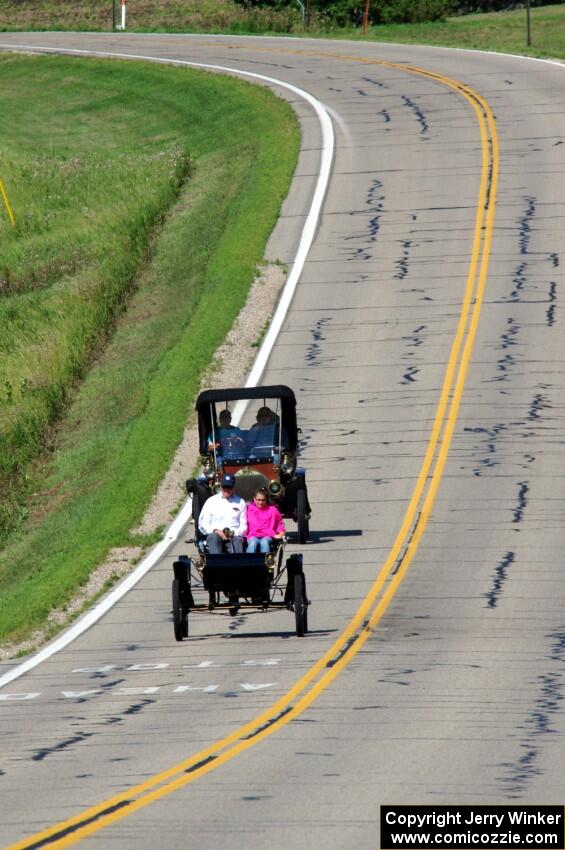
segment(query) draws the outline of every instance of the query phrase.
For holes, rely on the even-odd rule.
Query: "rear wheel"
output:
[[[298,537],[300,544],[306,543],[309,535],[309,522],[307,510],[306,490],[299,490],[297,493],[297,515]]]
[[[304,634],[308,633],[308,609],[309,605],[307,593],[305,576],[306,575],[302,574],[302,578],[304,598]]]
[[[172,606],[174,631],[175,639],[180,642],[183,638],[188,636],[188,614],[183,613],[183,608],[181,600],[180,583],[178,579],[174,579],[172,583]]]
[[[297,573],[294,578],[294,606],[296,629],[296,633],[298,637],[302,637],[307,631],[307,606],[305,582],[303,573]]]

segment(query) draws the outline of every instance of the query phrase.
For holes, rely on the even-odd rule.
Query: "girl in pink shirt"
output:
[[[265,488],[261,488],[254,494],[254,501],[247,506],[247,553],[254,553],[259,552],[266,553],[270,552],[273,539],[284,537],[285,529],[281,514],[275,506],[269,504],[268,492]]]

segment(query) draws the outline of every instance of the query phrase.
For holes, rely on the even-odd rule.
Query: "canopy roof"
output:
[[[196,401],[196,409],[199,410],[200,406],[213,402],[232,401],[242,399],[262,399],[266,397],[275,398],[291,401],[296,405],[296,400],[294,392],[287,386],[283,385],[271,385],[258,387],[209,390],[202,391]]]
[[[202,391],[198,397],[195,405],[198,415],[200,446],[201,455],[206,453],[208,440],[212,430],[212,421],[214,428],[218,428],[217,417],[218,410],[227,403],[242,400],[280,400],[280,413],[283,430],[285,436],[286,448],[295,451],[297,446],[298,436],[296,417],[296,400],[294,392],[286,385],[270,385],[265,386],[246,388],[232,388]]]

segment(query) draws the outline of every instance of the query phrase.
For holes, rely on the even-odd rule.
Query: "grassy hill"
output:
[[[526,17],[523,9],[502,12],[453,17],[443,22],[378,26],[370,29],[365,37],[359,28],[324,29],[314,24],[309,33],[304,30],[297,4],[290,2],[286,12],[263,9],[246,10],[231,0],[178,0],[174,3],[164,0],[136,0],[127,6],[127,30],[142,32],[212,32],[262,34],[289,33],[298,36],[306,36],[355,39],[365,38],[378,41],[438,45],[510,52],[565,59],[565,4],[533,8],[531,12],[532,30],[532,46],[526,47]],[[112,27],[112,0],[0,0],[0,29],[9,30],[49,29],[110,31]],[[120,9],[119,0],[115,0],[116,15],[119,23]]]
[[[294,171],[299,145],[298,122],[289,104],[260,87],[200,71],[139,63],[1,54],[0,59],[0,110],[3,116],[0,174],[16,219],[14,228],[0,204],[0,545],[0,640],[19,639],[43,621],[51,609],[65,604],[112,547],[127,544],[179,443],[203,373],[244,303]]]
[[[297,4],[289,4],[289,12],[277,12],[273,10],[257,10],[248,12],[231,0],[177,0],[173,4],[167,0],[136,0],[127,5],[127,28],[138,31],[196,32],[200,31],[255,32],[271,31],[286,32],[301,24]],[[11,30],[39,29],[108,30],[112,27],[112,0],[76,0],[0,0],[0,29]],[[121,19],[120,0],[115,0],[115,13],[118,23]]]

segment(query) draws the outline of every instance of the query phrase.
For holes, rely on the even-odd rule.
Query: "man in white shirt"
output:
[[[211,554],[218,554],[224,552],[227,543],[231,542],[232,551],[236,553],[242,553],[244,536],[247,532],[246,503],[241,497],[235,494],[235,477],[230,474],[225,474],[220,482],[221,489],[219,493],[207,499],[202,508],[199,519],[199,530],[206,535],[208,550]],[[225,532],[233,532],[233,537]]]

